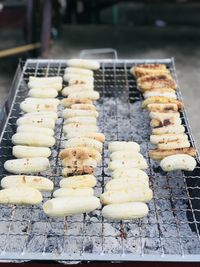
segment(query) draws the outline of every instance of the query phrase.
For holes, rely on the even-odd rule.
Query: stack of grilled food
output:
[[[29,77],[28,88],[29,86],[28,96],[20,105],[23,115],[16,121],[17,127],[17,133],[12,136],[12,144],[13,142],[12,154],[17,159],[8,160],[5,162],[4,167],[8,172],[15,174],[4,177],[1,181],[1,186],[6,189],[0,190],[0,203],[7,204],[38,204],[42,202],[42,195],[39,191],[52,191],[54,186],[52,181],[44,177],[33,175],[50,169],[50,163],[48,158],[51,156],[51,147],[53,147],[55,143],[54,132],[57,116],[57,107],[59,103],[59,99],[55,99],[62,88],[62,77],[50,77],[46,78],[34,77]]]
[[[144,172],[148,167],[147,163],[145,159],[141,153],[139,153],[141,147],[135,142],[115,141],[109,143],[109,148],[111,163],[110,161],[109,167],[111,174],[112,180],[108,181],[105,187],[106,191],[100,196],[101,202],[105,205],[102,210],[102,214],[106,219],[116,220],[142,218],[148,214],[148,207],[145,203],[151,200],[153,196],[152,190],[149,187],[149,179],[148,175]]]
[[[64,108],[62,113],[62,117],[64,120],[63,130],[64,136],[64,140],[62,144],[62,149],[59,155],[63,165],[62,174],[63,178],[60,182],[60,188],[53,193],[54,198],[46,202],[43,206],[44,212],[50,216],[65,216],[89,212],[93,211],[100,206],[99,198],[95,197],[93,188],[97,182],[97,178],[93,175],[96,167],[101,161],[101,155],[105,136],[101,133],[99,131],[97,124],[98,112],[94,104],[94,103],[99,97],[99,93],[94,90],[94,82],[93,71],[99,69],[100,66],[98,62],[89,60],[73,59],[68,61],[68,66],[65,70],[64,81],[68,83],[68,86],[64,87],[61,94],[66,97],[60,102]]]
[[[185,128],[182,124],[181,115],[181,110],[183,109],[183,105],[182,101],[178,100],[176,92],[177,84],[173,78],[168,68],[163,64],[140,64],[132,67],[130,71],[137,80],[137,89],[143,94],[144,100],[142,104],[142,108],[149,110],[150,124],[152,128],[152,133],[150,137],[150,142],[156,146],[156,148],[149,151],[149,156],[154,160],[161,160],[160,165],[164,171],[183,170],[192,171],[196,165],[196,161],[194,158],[196,153],[195,148],[192,147],[188,139],[188,136],[185,132]]]

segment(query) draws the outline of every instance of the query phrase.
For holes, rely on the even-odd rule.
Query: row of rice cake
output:
[[[65,69],[64,80],[68,82],[68,86],[62,90],[62,95],[67,97],[62,100],[61,103],[64,107],[62,114],[64,121],[63,130],[64,136],[67,141],[64,141],[64,146],[59,155],[63,167],[62,174],[65,178],[60,181],[60,188],[53,193],[54,198],[48,201],[43,205],[44,211],[48,216],[56,216],[54,217],[66,216],[88,212],[90,212],[100,207],[100,203],[99,198],[95,197],[93,187],[96,185],[97,181],[93,174],[96,167],[101,161],[101,155],[103,143],[105,139],[104,135],[98,131],[97,122],[98,113],[93,102],[99,98],[99,93],[94,90],[94,86],[93,69],[99,68],[98,62],[85,60],[74,60],[70,61],[74,65]]]
[[[55,144],[54,131],[57,115],[56,111],[59,103],[59,99],[53,99],[58,95],[52,91],[58,92],[62,87],[62,78],[60,77],[43,78],[35,77],[30,77],[28,85],[30,89],[28,93],[28,97],[21,103],[20,108],[25,114],[16,121],[17,127],[17,133],[12,136],[12,144],[13,142],[12,154],[17,159],[8,160],[5,162],[4,167],[7,171],[16,175],[5,176],[1,181],[1,187],[6,189],[0,190],[0,203],[5,204],[40,204],[43,198],[40,191],[52,191],[54,186],[52,181],[42,176],[28,175],[45,171],[50,168],[49,158],[51,154],[51,147]]]
[[[114,220],[131,219],[142,218],[148,214],[148,207],[145,203],[151,200],[153,196],[152,190],[149,187],[149,178],[145,172],[148,167],[147,163],[140,151],[140,147],[137,143],[133,142],[118,141],[114,141],[109,143],[110,161],[109,167],[111,174],[112,179],[106,184],[105,188],[106,190],[100,197],[101,202],[105,205],[102,210],[102,214],[105,218]]]
[[[137,78],[137,87],[142,93],[145,99],[142,104],[142,108],[146,109],[150,112],[149,115],[151,120],[150,124],[152,128],[152,135],[149,137],[152,144],[156,145],[156,148],[149,151],[149,157],[155,160],[161,160],[160,165],[164,171],[171,171],[180,169],[183,170],[191,171],[195,168],[196,164],[194,157],[196,153],[195,149],[191,146],[180,117],[180,112],[183,107],[183,103],[177,99],[176,88],[177,90],[177,85],[170,73],[165,64],[140,64],[142,65],[137,65],[131,68],[131,73]]]

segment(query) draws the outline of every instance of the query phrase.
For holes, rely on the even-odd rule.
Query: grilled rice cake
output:
[[[187,147],[189,148],[182,148],[166,150],[157,149],[149,150],[149,157],[152,159],[157,160],[161,160],[166,157],[171,155],[182,154],[186,154],[194,157],[196,155],[196,151],[195,148],[191,147]]]
[[[150,97],[144,100],[142,104],[142,108],[148,108],[146,107],[150,104],[158,103],[159,104],[166,104],[170,103],[175,104],[177,105],[179,110],[181,110],[183,107],[184,106],[182,101],[177,100],[175,99],[162,96],[154,96]]]
[[[166,67],[166,65],[162,64],[141,64],[136,66],[135,66],[130,69],[131,74],[132,74],[137,78],[147,75],[154,74],[154,75],[167,74],[169,73],[169,71]]]
[[[150,90],[158,88],[170,88],[176,90],[177,86],[176,82],[175,82],[169,74],[165,74],[161,75],[157,75],[159,76],[151,75],[144,76],[139,79],[138,78],[137,84],[138,88],[141,92],[145,92],[146,90]]]

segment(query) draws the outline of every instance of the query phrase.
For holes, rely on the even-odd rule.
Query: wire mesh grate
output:
[[[150,186],[154,193],[154,199],[148,203],[150,211],[147,217],[131,221],[112,222],[102,218],[101,209],[87,214],[72,216],[65,218],[49,218],[42,212],[42,205],[29,207],[21,206],[0,206],[0,259],[37,260],[104,261],[136,261],[140,260],[145,261],[149,260],[160,261],[200,261],[200,174],[199,157],[197,168],[191,173],[177,171],[169,174],[161,171],[158,163],[150,159],[147,152],[151,147],[149,140],[150,130],[148,113],[140,108],[142,97],[136,87],[136,81],[128,71],[133,64],[155,62],[167,64],[173,75],[176,79],[174,63],[172,59],[143,61],[131,60],[101,60],[101,69],[95,72],[95,89],[100,92],[101,98],[96,104],[99,114],[98,123],[101,130],[106,136],[106,141],[103,150],[103,157],[101,165],[97,167],[95,174],[98,180],[95,193],[98,197],[104,190],[104,186],[110,178],[110,173],[108,169],[109,156],[108,151],[108,141],[113,140],[133,140],[140,143],[142,152],[149,164],[148,174],[150,178]],[[18,105],[26,98],[28,91],[27,82],[30,75],[39,77],[59,75],[63,76],[67,61],[61,60],[28,60],[23,67],[21,75],[14,86],[13,101],[10,112],[1,137],[0,150],[0,178],[8,174],[3,168],[3,163],[8,159],[12,159],[12,147],[11,138],[16,130],[16,120],[22,113]],[[40,174],[52,180],[57,189],[61,178],[61,164],[58,155],[65,139],[62,131],[63,119],[59,118],[56,127],[56,143],[52,150],[51,163],[51,170]],[[194,141],[184,110],[181,115],[192,146]],[[43,193],[44,201],[52,197],[51,193]]]

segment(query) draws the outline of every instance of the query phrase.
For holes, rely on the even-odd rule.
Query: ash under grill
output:
[[[129,72],[131,66],[138,63],[164,63],[168,66],[175,78],[175,69],[173,59],[163,60],[118,60],[114,61],[108,60],[101,60],[101,69],[95,73],[95,90],[99,91],[101,96],[96,105],[99,112],[98,124],[100,129],[106,136],[106,141],[104,145],[102,164],[96,169],[95,176],[99,179],[94,193],[98,196],[104,191],[104,186],[110,178],[108,167],[109,158],[108,151],[108,141],[117,140],[138,141],[141,146],[141,152],[145,157],[149,164],[148,174],[150,178],[150,186],[154,193],[154,199],[148,203],[150,211],[147,217],[132,221],[114,222],[104,219],[101,214],[101,210],[96,210],[88,214],[72,216],[65,218],[48,218],[42,210],[42,205],[29,207],[21,206],[0,206],[0,259],[37,260],[112,261],[140,260],[145,261],[200,261],[200,178],[199,157],[197,157],[198,165],[194,171],[189,173],[178,171],[167,174],[161,171],[158,163],[149,159],[147,153],[151,145],[149,141],[150,131],[148,112],[140,109],[142,97],[136,87],[136,81]],[[28,91],[27,84],[29,76],[63,76],[67,61],[49,60],[27,60],[22,70],[18,69],[11,93],[2,114],[2,123],[6,122],[0,141],[0,179],[8,174],[3,168],[3,163],[8,159],[12,159],[12,147],[11,138],[17,129],[15,123],[20,114],[19,104],[26,98]],[[51,171],[40,173],[52,180],[57,190],[61,176],[61,164],[58,155],[64,140],[62,129],[63,119],[59,118],[56,128],[56,143],[52,150],[51,163]],[[181,115],[186,131],[193,146],[194,142],[184,110]],[[44,201],[51,198],[51,193],[43,193]],[[11,111],[7,120],[5,114],[12,106]]]

